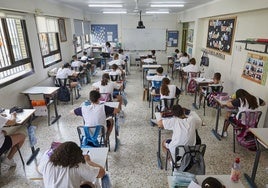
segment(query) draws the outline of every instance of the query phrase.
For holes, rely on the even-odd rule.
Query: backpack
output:
[[[187,86],[187,93],[195,93],[196,89],[196,81],[193,79],[191,79]]]
[[[257,147],[256,149],[256,144],[254,136],[249,130],[248,128],[244,128],[240,133],[240,134],[236,135],[238,136],[236,137],[239,144],[244,147],[251,150],[252,151],[256,151]]]
[[[60,86],[59,90],[58,91],[58,100],[65,102],[69,102],[70,100],[70,94],[69,89],[65,86]]]
[[[206,98],[207,102],[207,106],[210,107],[215,107],[216,105],[216,103],[214,99],[214,96],[217,96],[217,93],[215,92],[210,92],[212,93],[208,94]]]

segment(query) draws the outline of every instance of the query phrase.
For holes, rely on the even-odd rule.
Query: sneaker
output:
[[[10,159],[6,158],[1,162],[11,167],[15,167],[16,165],[16,164],[14,160],[15,159]]]
[[[223,137],[227,137],[228,135],[227,131],[224,131],[223,133]]]

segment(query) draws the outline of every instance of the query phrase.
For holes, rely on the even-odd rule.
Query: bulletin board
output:
[[[236,17],[227,18],[209,19],[208,27],[207,42],[206,47],[209,48],[219,51],[220,51],[227,54],[231,54],[232,47],[233,45],[233,41],[236,24]]]
[[[167,47],[178,47],[178,43],[179,33],[178,31],[167,31]]]
[[[91,27],[92,43],[105,43],[106,41],[113,42],[118,42],[118,25],[116,24],[92,24]]]
[[[261,55],[253,53],[248,53],[246,61],[243,69],[242,76],[242,77],[259,84],[263,85],[267,84],[266,83],[268,68],[268,56]]]

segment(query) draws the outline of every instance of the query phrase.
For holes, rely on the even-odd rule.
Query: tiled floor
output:
[[[148,107],[148,102],[142,100],[143,91],[141,77],[141,72],[137,71],[135,67],[131,67],[131,74],[128,79],[126,91],[129,103],[123,108],[126,115],[125,123],[120,125],[120,146],[117,152],[113,152],[114,144],[114,137],[111,138],[111,150],[108,155],[109,167],[109,172],[113,187],[118,188],[144,187],[149,188],[162,188],[167,187],[167,177],[171,172],[170,167],[167,171],[158,169],[156,156],[157,146],[157,139],[158,131],[157,127],[150,126],[151,111]],[[82,118],[70,115],[70,111],[81,104],[88,96],[90,90],[91,84],[83,87],[81,92],[82,97],[75,101],[74,105],[59,103],[59,112],[62,116],[59,122],[48,127],[46,117],[40,117],[34,120],[32,124],[36,126],[36,135],[38,139],[37,147],[40,147],[40,153],[35,161],[26,168],[26,173],[23,172],[22,166],[18,155],[16,154],[15,159],[18,165],[16,168],[8,169],[1,167],[2,174],[0,178],[0,187],[7,188],[7,187],[18,188],[25,187],[29,188],[34,187],[42,187],[41,175],[36,170],[36,166],[39,161],[41,155],[50,145],[52,141],[63,141],[72,140],[78,142],[78,138],[75,126],[82,125]],[[200,108],[197,112],[203,120],[206,125],[199,128],[199,133],[203,143],[207,144],[207,148],[205,156],[206,170],[206,174],[230,174],[231,164],[236,157],[241,157],[242,173],[251,173],[255,154],[237,145],[237,153],[232,153],[232,141],[231,128],[229,131],[229,137],[219,141],[210,133],[215,124],[216,109],[212,109],[206,108],[206,116],[203,116],[203,112]],[[268,153],[264,152],[260,160],[260,164],[257,172],[256,181],[259,187],[264,187],[268,182],[268,173],[264,170],[268,165]],[[180,98],[180,104],[192,110],[193,96],[183,94]],[[30,153],[28,139],[22,148],[22,152],[26,160]],[[171,132],[163,131],[162,138],[167,138],[171,136]],[[100,72],[92,80],[98,80],[100,76]],[[220,130],[223,122],[223,114],[220,120]],[[247,188],[248,186],[242,176],[242,181]],[[19,131],[26,132],[23,126]],[[173,83],[180,85],[176,79]],[[162,152],[162,159],[165,160],[165,156]]]

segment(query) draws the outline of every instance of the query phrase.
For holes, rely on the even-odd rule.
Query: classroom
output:
[[[203,0],[199,2],[185,0],[183,8],[161,8],[157,10],[164,11],[169,10],[169,13],[145,13],[149,10],[156,10],[150,5],[157,4],[164,5],[178,3],[177,1],[133,0],[129,1],[37,0],[0,0],[0,106],[1,114],[16,107],[17,118],[14,126],[7,125],[9,121],[1,121],[0,128],[10,134],[24,135],[25,143],[20,147],[21,157],[17,151],[14,156],[17,167],[13,168],[5,166],[0,149],[0,187],[45,187],[43,175],[37,171],[37,167],[46,151],[50,148],[52,143],[72,141],[81,146],[77,127],[85,125],[85,119],[78,116],[88,101],[92,90],[102,88],[96,84],[101,82],[104,73],[109,73],[108,67],[112,67],[116,55],[122,48],[124,55],[124,75],[120,87],[120,95],[115,106],[109,106],[115,110],[119,108],[118,114],[113,116],[114,127],[109,134],[110,138],[105,145],[106,158],[100,164],[108,176],[112,187],[174,187],[175,176],[170,165],[166,160],[167,155],[162,150],[159,141],[173,137],[171,132],[160,127],[155,106],[161,103],[154,101],[153,82],[149,74],[151,70],[155,74],[158,67],[163,67],[163,75],[170,79],[170,83],[177,86],[181,91],[179,95],[178,104],[198,116],[202,122],[197,130],[202,142],[207,147],[203,157],[206,168],[204,176],[196,176],[200,188],[204,179],[211,176],[216,178],[227,187],[268,187],[267,137],[268,119],[267,109],[268,97],[268,85],[267,81],[268,67],[268,26],[266,22],[268,15],[268,2],[264,0]],[[233,126],[229,125],[227,137],[223,136],[226,114],[231,111],[226,106],[232,96],[234,100],[242,101],[237,94],[237,89],[243,89],[256,98],[258,109],[261,114],[255,130],[248,129],[255,138],[253,151],[238,143],[237,137],[240,132],[233,133]],[[59,90],[61,86],[56,75],[58,70],[70,66],[72,61],[82,62],[85,55],[90,68],[83,65],[86,73],[75,69],[75,73],[81,75],[74,85],[68,84],[69,99],[65,102],[59,99]],[[198,100],[205,78],[211,80],[215,74],[220,72],[222,91],[212,98],[228,97],[228,101],[215,103],[211,106],[205,105],[206,92],[203,99]],[[199,76],[189,76],[175,52],[176,48],[187,53],[188,59],[194,58],[199,71]],[[236,158],[240,158],[241,170],[239,183],[233,183],[230,178],[232,166]],[[42,94],[44,104],[36,104],[37,98],[31,100],[32,94]],[[187,92],[192,79],[196,84],[193,92]],[[90,3],[101,4],[103,8],[89,7]],[[121,8],[106,8],[110,4],[115,5],[122,4]],[[115,14],[109,13],[109,9],[123,11]],[[28,116],[21,124],[22,118],[19,111]],[[101,157],[92,155],[98,163]],[[34,141],[30,136],[31,130],[35,135]],[[0,146],[4,139],[0,134]],[[254,130],[260,131],[259,136]],[[112,46],[107,48],[107,42]],[[174,65],[179,62],[179,68]],[[12,113],[6,115],[12,118]],[[22,157],[26,164],[21,162]],[[38,92],[32,90],[38,88]],[[106,127],[102,131],[108,131]]]

